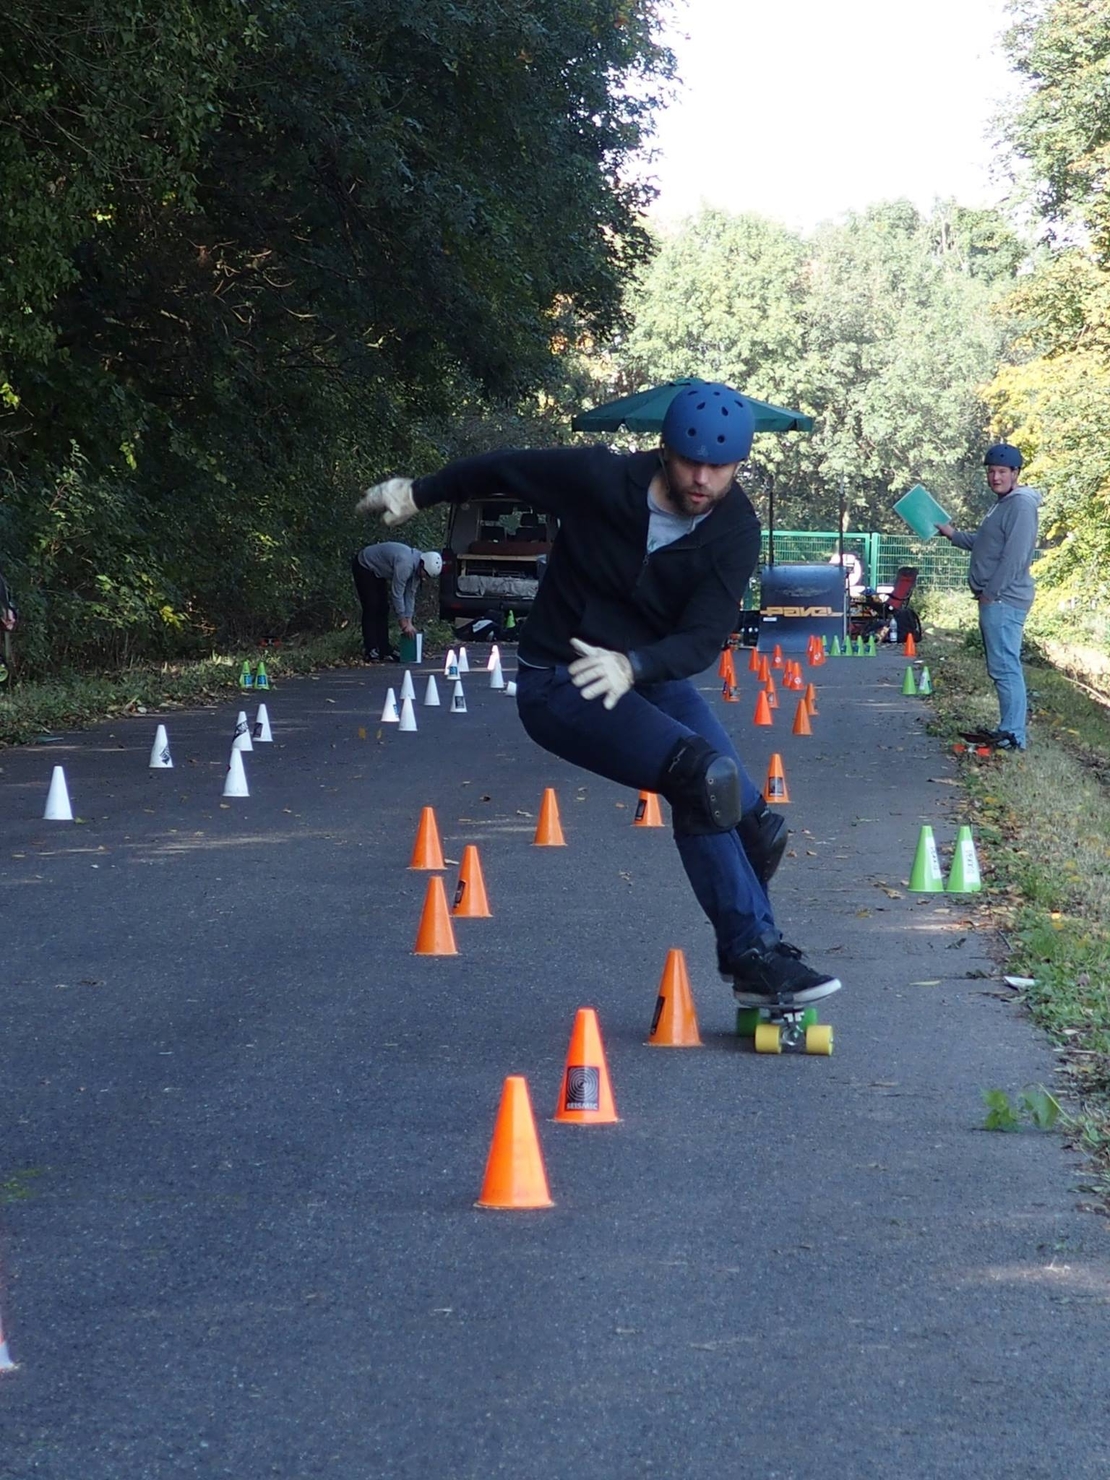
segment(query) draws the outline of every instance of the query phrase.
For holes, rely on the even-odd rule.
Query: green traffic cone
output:
[[[516,623],[515,615],[512,609],[510,609],[507,614],[505,624],[505,632],[515,629]]]
[[[856,643],[856,656],[861,657],[865,655],[865,646],[862,634],[857,636]]]
[[[270,690],[271,686],[264,660],[260,660],[258,664],[254,681],[254,687],[259,690]]]
[[[829,654],[829,640],[827,634],[822,634],[821,638],[822,648],[826,656]]]
[[[254,686],[254,682],[250,661],[244,660],[239,677],[239,685],[241,689],[249,689]]]
[[[929,669],[925,665],[921,673],[917,691],[920,696],[927,696],[932,695],[933,691]]]
[[[875,656],[877,652],[876,646],[876,642],[874,634],[870,634],[867,643],[867,656]]]
[[[902,688],[901,692],[903,696],[915,696],[917,692],[912,665],[908,665],[905,671]]]
[[[839,638],[835,633],[832,638],[832,642],[830,652],[830,656],[835,657],[841,656],[841,648]]]
[[[926,824],[921,829],[908,889],[912,892],[944,892],[944,883],[932,828]]]
[[[979,865],[970,826],[964,824],[958,830],[955,848],[946,886],[948,892],[963,893],[981,892],[982,886]]]

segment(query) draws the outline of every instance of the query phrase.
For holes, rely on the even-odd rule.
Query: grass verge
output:
[[[1009,971],[1035,981],[1023,994],[1031,1012],[1059,1049],[1061,1083],[1075,1140],[1092,1157],[1093,1186],[1104,1208],[1110,1201],[1110,901],[1110,717],[1106,709],[1035,655],[1027,670],[1033,720],[1028,751],[961,763],[989,891],[982,900],[1006,947]],[[977,631],[930,629],[926,652],[934,687],[934,732],[954,741],[960,729],[997,724],[996,696],[986,676]]]

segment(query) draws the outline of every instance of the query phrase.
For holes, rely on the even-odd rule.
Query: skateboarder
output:
[[[444,563],[436,550],[422,552],[399,542],[388,541],[365,546],[352,558],[351,567],[360,604],[364,657],[369,662],[385,661],[400,662],[400,654],[391,648],[389,637],[390,604],[396,614],[402,634],[411,637],[416,635],[413,620],[416,593],[422,576],[439,577]]]
[[[1020,655],[1024,623],[1034,597],[1034,583],[1030,568],[1037,542],[1040,493],[1018,483],[1023,460],[1018,448],[1001,442],[990,447],[984,457],[987,481],[997,501],[975,533],[958,531],[950,522],[936,527],[954,546],[971,552],[968,583],[977,600],[988,675],[996,688],[1000,713],[999,729],[974,736],[1000,750],[1025,750],[1026,742],[1027,697]]]
[[[759,524],[753,508],[734,478],[749,453],[754,429],[752,409],[738,393],[723,384],[698,384],[681,388],[667,411],[659,450],[620,455],[602,447],[498,452],[456,461],[427,478],[395,478],[368,490],[357,507],[397,524],[437,502],[459,503],[498,492],[558,515],[559,526],[546,575],[519,638],[518,709],[525,729],[541,747],[627,787],[660,792],[671,803],[675,843],[695,894],[715,929],[719,967],[739,995],[808,1001],[840,988],[839,980],[808,967],[776,926],[766,889],[786,846],[785,822],[765,805],[726,733],[689,679],[713,662],[730,632],[759,551]]]

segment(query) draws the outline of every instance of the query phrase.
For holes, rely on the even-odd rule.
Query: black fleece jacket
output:
[[[656,452],[621,455],[601,447],[498,452],[457,461],[413,483],[414,501],[421,509],[439,502],[459,503],[496,494],[506,495],[559,516],[560,526],[533,609],[521,632],[518,651],[523,661],[540,667],[568,663],[578,656],[570,644],[571,636],[628,655],[638,684],[686,677],[704,670],[734,627],[744,590],[758,559],[760,528],[750,501],[737,484],[690,533],[648,555],[648,486],[660,463]]]

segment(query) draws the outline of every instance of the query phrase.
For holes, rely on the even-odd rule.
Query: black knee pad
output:
[[[700,736],[691,736],[679,742],[665,764],[658,789],[671,805],[674,831],[676,835],[694,836],[729,831],[737,825],[741,816],[741,795],[738,769],[734,761],[716,750]]]

